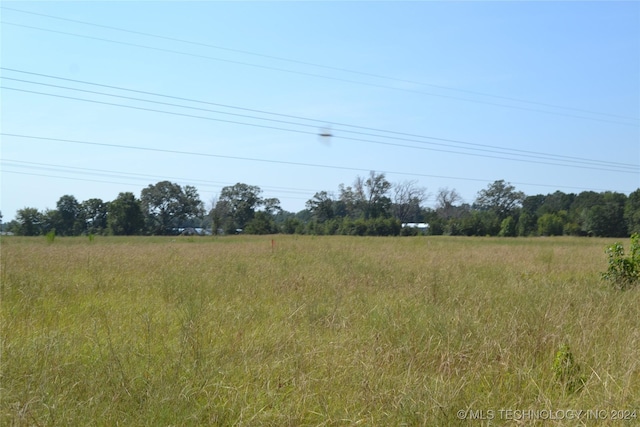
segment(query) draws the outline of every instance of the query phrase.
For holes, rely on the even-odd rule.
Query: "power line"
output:
[[[140,187],[140,184],[136,184],[123,182],[117,182],[84,178],[78,178],[56,175],[44,174],[25,172],[2,170],[1,173],[17,174],[20,175],[33,176],[51,178],[61,179],[84,182],[90,182],[99,183],[131,186]],[[295,200],[308,200],[308,198],[285,196],[279,196],[278,199]]]
[[[2,6],[0,8],[26,14],[81,24],[89,26],[127,33],[198,46],[269,59],[274,60],[342,72],[392,81],[442,89],[523,103],[598,115],[606,116],[637,121],[638,118],[618,115],[571,107],[562,106],[553,104],[527,100],[519,98],[503,96],[481,92],[433,84],[398,78],[372,73],[298,60],[227,47],[189,40],[155,34],[78,20],[28,11]]]
[[[589,120],[604,122],[628,126],[638,127],[640,124],[636,123],[629,123],[613,120],[597,118],[557,112],[548,111],[532,108],[510,105],[440,94],[433,93],[407,88],[401,88],[379,84],[359,81],[324,75],[269,66],[233,60],[219,58],[206,55],[196,54],[169,49],[144,45],[136,43],[126,42],[79,34],[56,30],[49,29],[4,21],[0,21],[3,24],[40,31],[71,36],[110,43],[152,50],[161,52],[211,60],[263,69],[331,80],[367,86],[421,94],[431,96],[500,107],[533,112]],[[630,119],[636,121],[638,119]]]
[[[210,187],[219,188],[226,186],[233,185],[233,183],[188,178],[146,174],[91,168],[75,167],[55,164],[24,161],[3,158],[1,162],[7,166],[28,168],[48,171],[63,172],[109,177],[142,180],[150,179],[175,180],[180,182],[198,185],[205,185]],[[288,193],[300,193],[307,194],[316,190],[287,187],[262,186],[261,189]]]
[[[59,142],[93,146],[98,146],[122,149],[156,152],[191,156],[220,158],[233,160],[259,162],[263,163],[320,168],[361,172],[369,172],[374,169],[370,168],[366,169],[342,166],[318,164],[278,160],[222,155],[208,153],[165,149],[117,144],[86,141],[18,134],[4,132],[0,132],[0,135],[5,136],[28,139]],[[418,173],[382,170],[378,172],[390,175],[411,176],[416,177],[446,179],[464,181],[485,182],[490,182],[491,180],[486,179],[437,175]],[[552,185],[535,183],[515,182],[511,182],[512,184],[538,187],[563,188],[580,190],[609,191],[605,189],[586,188],[582,187]]]
[[[302,134],[317,135],[315,132],[251,123],[195,115],[148,108],[108,102],[47,93],[4,86],[0,86],[3,89],[73,100],[118,107],[150,112],[159,113],[191,118],[235,124],[297,133]],[[356,138],[340,136],[341,139],[360,142],[397,147],[442,152],[455,154],[522,162],[594,170],[622,173],[629,173],[634,174],[637,172],[630,170],[612,169],[608,169],[604,167],[584,166],[573,164],[565,164],[521,159],[482,154],[460,152],[456,151],[414,146],[409,145]],[[120,97],[122,96],[107,94],[109,96]],[[154,103],[154,101],[142,100],[141,101]],[[192,108],[194,107],[182,106],[178,106],[184,108]],[[628,169],[631,166],[621,166]],[[490,151],[484,150],[474,149],[480,151]],[[569,162],[569,160],[560,160],[562,161]]]
[[[387,130],[334,122],[330,122],[331,125],[401,136],[397,137],[384,136],[363,132],[340,129],[340,131],[354,134],[378,137],[424,144],[451,147],[450,144],[444,144],[404,138],[405,137],[434,140],[475,147],[483,147],[483,149],[459,147],[464,149],[534,158],[596,165],[600,166],[619,167],[635,169],[640,169],[638,165],[604,161],[525,150],[514,149],[484,144],[473,143],[457,140]],[[253,116],[192,107],[104,93],[17,79],[2,76],[4,79],[91,93],[134,100],[173,106],[255,119],[315,128],[321,124],[328,124],[322,120],[241,107],[157,93],[137,90],[74,79],[63,78],[46,74],[36,73],[4,67],[0,67],[0,69],[25,74],[65,81],[153,96],[227,108],[300,120],[315,122],[317,124],[312,125],[264,118]]]

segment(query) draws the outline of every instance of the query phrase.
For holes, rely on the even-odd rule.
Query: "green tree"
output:
[[[502,220],[500,229],[499,236],[504,237],[515,237],[517,234],[517,224],[514,218],[509,216],[503,220]]]
[[[20,224],[16,219],[14,219],[4,224],[4,230],[2,231],[9,232],[15,234],[19,234]]]
[[[640,233],[640,187],[628,196],[624,211],[624,218],[626,222],[627,230],[628,234]]]
[[[537,212],[538,216],[540,216],[546,213],[557,213],[561,211],[569,211],[576,197],[576,195],[572,193],[567,194],[561,191],[556,191],[555,193],[549,194],[545,196],[543,204],[539,208]]]
[[[517,228],[519,236],[529,236],[537,233],[537,222],[539,215],[540,209],[544,202],[547,196],[540,194],[536,195],[525,197],[522,202],[521,212],[519,216]]]
[[[300,227],[304,227],[303,226],[302,222],[298,219],[294,217],[290,217],[290,218],[285,219],[282,226],[282,232],[286,234],[292,234],[299,233]]]
[[[366,204],[364,190],[364,181],[361,177],[357,177],[353,187],[349,186],[345,188],[344,184],[340,184],[339,189],[340,193],[338,202],[336,205],[336,212],[337,216],[347,217],[354,219],[364,216],[365,206]]]
[[[390,214],[391,200],[387,195],[392,186],[390,182],[386,180],[384,172],[378,174],[373,171],[371,171],[369,176],[364,183],[366,199],[367,203],[365,213],[365,218],[369,218],[388,217]]]
[[[627,229],[624,218],[624,212],[626,201],[626,196],[621,193],[609,192],[601,193],[601,203],[591,207],[582,209],[582,230],[589,235],[607,237],[622,237],[627,235]]]
[[[52,231],[56,233],[63,228],[62,223],[60,212],[56,209],[46,209],[42,215],[42,234],[46,234]]]
[[[65,236],[80,234],[82,228],[81,223],[82,222],[80,217],[81,209],[80,204],[74,196],[70,195],[64,195],[57,201],[57,213],[58,211],[57,219],[54,226],[56,233],[60,235]]]
[[[109,231],[115,235],[131,235],[141,233],[144,228],[144,218],[140,201],[130,192],[124,192],[119,194],[117,198],[109,204],[109,210],[107,220]]]
[[[278,233],[278,229],[272,216],[266,212],[262,211],[258,211],[250,221],[246,225],[244,231],[249,234],[256,234],[260,235],[269,234],[273,234]]]
[[[16,220],[18,224],[17,230],[15,230],[16,234],[27,236],[35,236],[43,234],[43,214],[35,208],[26,207],[18,210],[16,214]]]
[[[517,211],[525,197],[524,193],[515,190],[515,187],[503,180],[498,180],[488,186],[488,188],[479,192],[474,205],[478,209],[493,212],[497,217],[500,222],[510,215],[515,217]]]
[[[588,209],[595,206],[603,204],[603,194],[592,191],[585,191],[578,194],[571,205],[571,211],[581,214],[584,209]]]
[[[274,217],[278,215],[283,212],[279,198],[266,198],[262,200],[262,207],[263,211],[267,213],[270,216]]]
[[[564,222],[563,216],[559,213],[545,213],[538,219],[537,224],[538,230],[538,234],[542,236],[559,236],[563,234]]]
[[[146,218],[148,226],[152,233],[162,235],[171,234],[173,229],[184,225],[183,223],[191,219],[202,216],[204,212],[203,204],[198,195],[196,188],[188,185],[183,188],[178,184],[167,181],[161,181],[154,185],[150,185],[141,191],[141,206]]]
[[[497,214],[492,211],[486,211],[472,210],[457,221],[456,220],[455,226],[460,228],[455,230],[455,234],[460,234],[470,236],[474,236],[496,235],[499,233],[501,222],[498,217]]]
[[[109,208],[109,204],[98,198],[91,198],[81,203],[81,216],[84,221],[84,231],[89,234],[103,234],[107,229],[107,221]]]
[[[253,219],[257,208],[263,204],[263,200],[260,196],[262,190],[257,186],[253,186],[242,183],[238,183],[233,186],[224,187],[214,209],[214,215],[222,226],[225,232],[235,232],[236,229],[244,229],[249,222]]]
[[[314,220],[321,223],[331,219],[335,216],[334,209],[335,202],[331,196],[327,191],[322,191],[314,194],[313,198],[307,201],[305,205],[306,207],[311,213]]]

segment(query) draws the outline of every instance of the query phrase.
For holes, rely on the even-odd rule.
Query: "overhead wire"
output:
[[[56,175],[44,174],[28,172],[23,172],[4,170],[0,170],[1,173],[6,173],[22,175],[29,176],[35,176],[40,177],[60,179],[76,181],[85,182],[102,183],[104,184],[121,185],[140,187],[140,184],[136,184],[125,182],[118,182],[101,180],[85,178],[79,178]],[[308,198],[287,196],[279,196],[278,199],[293,200],[309,200]],[[209,192],[202,192],[209,194],[216,194]]]
[[[397,147],[428,150],[535,163],[628,173],[637,173],[638,165],[588,159],[493,146],[366,127],[340,123],[330,123],[333,125],[387,134],[395,137],[343,129],[338,129],[342,133],[349,133],[387,139],[450,147],[459,149],[492,152],[486,148],[505,150],[499,154],[532,158],[550,159],[560,162],[570,162],[578,164],[563,164],[444,150],[347,137],[340,135],[332,135],[332,137],[360,142],[380,144]],[[437,94],[420,91],[346,79],[231,60],[131,43],[19,24],[3,22],[4,24],[135,47],[259,68],[382,88],[407,91],[462,101],[474,102],[503,107],[627,125],[630,123],[560,113]],[[193,107],[125,96],[27,81],[23,82],[94,94],[168,106],[208,112],[309,128],[317,128],[319,124],[327,121],[197,100],[100,84],[1,67],[6,70],[131,92],[197,103],[213,105],[233,109],[312,122],[317,124],[298,123]],[[261,57],[382,79],[463,92],[500,99],[623,119],[638,121],[638,118],[633,118],[500,96],[416,82],[368,73],[300,61],[173,38],[84,22],[76,21],[83,24],[141,35]],[[270,129],[317,136],[318,132],[305,131],[223,119],[173,112],[46,93],[15,88],[3,87],[5,89],[74,100],[173,115]],[[151,149],[176,154],[189,154],[240,160],[340,169],[367,172],[371,169],[355,168],[233,156],[226,156],[203,153],[180,152],[176,150]],[[387,171],[381,172],[390,174],[473,181],[489,181],[484,179],[455,177]],[[421,138],[485,148],[469,148],[405,138],[400,136],[408,136],[412,138]],[[6,133],[0,135],[56,141],[83,143],[76,141]],[[102,145],[120,148],[145,149],[147,148],[83,142],[87,144]],[[514,184],[544,187],[559,187],[552,185],[513,182]],[[64,20],[75,21],[41,14],[32,13]],[[584,190],[584,187],[564,187],[568,188]],[[10,8],[1,8],[27,13],[31,13]],[[577,166],[581,163],[592,167]],[[6,78],[15,81],[20,79]],[[620,169],[604,169],[608,167]]]
[[[72,100],[144,111],[218,122],[256,127],[260,128],[290,132],[301,134],[317,135],[316,132],[305,131],[297,129],[285,128],[274,126],[230,120],[216,118],[156,109],[115,103],[48,93],[5,86],[3,84],[0,88],[15,91]],[[611,169],[612,166],[606,167],[599,167],[574,164],[568,163],[577,161],[563,160],[565,164],[507,157],[474,153],[469,153],[425,147],[414,146],[403,144],[371,140],[367,139],[339,136],[339,138],[347,140],[382,145],[405,148],[442,152],[455,154],[522,162],[594,170],[622,173],[629,173],[633,174],[637,173],[636,171],[619,169],[620,168],[633,168],[636,166],[618,166],[618,169]],[[155,101],[139,100],[152,103],[165,104]],[[203,110],[198,108],[185,106],[179,107]],[[127,98],[121,96],[108,94],[108,96]],[[473,149],[481,151],[490,151],[488,150]],[[512,155],[517,154],[505,153]],[[306,125],[297,124],[302,126]]]
[[[76,140],[10,133],[6,132],[0,132],[0,136],[5,136],[18,138],[58,142],[132,150],[155,152],[191,156],[218,158],[233,160],[248,161],[272,164],[278,164],[307,167],[331,169],[336,170],[343,170],[368,173],[376,169],[366,168],[362,168],[302,162],[298,162],[237,156],[233,156],[210,153],[139,146]],[[459,177],[419,173],[387,170],[377,170],[377,172],[389,175],[420,177],[454,180],[480,182],[489,182],[492,180],[480,178]],[[557,188],[559,187],[567,189],[601,191],[608,191],[603,189],[568,186],[523,182],[510,182],[516,185],[523,185],[537,187]]]
[[[0,6],[3,9],[30,15],[38,16],[100,28],[164,40],[225,51],[296,64],[353,74],[385,80],[453,91],[517,102],[591,114],[638,121],[638,117],[631,117],[566,106],[562,106],[554,104],[528,100],[520,98],[510,97],[469,90],[399,78],[363,71],[299,60],[245,50],[226,47],[218,45],[156,34],[96,23],[18,9],[4,6]]]
[[[596,165],[600,166],[630,168],[640,170],[640,165],[589,159],[573,156],[560,155],[526,150],[522,150],[450,139],[387,130],[335,122],[328,122],[317,119],[291,115],[204,101],[181,97],[102,84],[74,79],[63,78],[46,74],[36,73],[4,67],[0,67],[2,70],[94,86],[171,99],[244,111],[313,122],[313,125],[246,115],[161,102],[106,93],[18,79],[2,76],[3,79],[59,88],[133,100],[211,112],[222,114],[300,126],[316,128],[323,123],[335,126],[366,130],[378,133],[384,133],[395,136],[387,136],[345,129],[339,131],[347,133],[391,139],[452,148],[451,144],[442,144],[429,141],[423,141],[423,139],[439,141],[479,148],[455,147],[464,149],[550,160]]]
[[[336,81],[367,86],[421,94],[436,97],[513,109],[540,113],[596,121],[605,122],[628,126],[640,127],[640,123],[628,123],[623,121],[583,116],[572,114],[542,110],[538,109],[513,105],[509,105],[448,95],[438,94],[414,89],[397,87],[330,76],[313,73],[239,61],[180,51],[172,49],[162,48],[134,43],[102,38],[103,37],[90,36],[62,31],[4,21],[0,21],[2,24],[57,34],[65,35],[127,46],[192,57],[263,69]],[[637,122],[638,119],[627,118]]]
[[[42,170],[56,172],[64,172],[116,178],[123,178],[141,180],[145,180],[151,178],[165,180],[173,180],[187,184],[191,184],[216,188],[233,185],[233,183],[171,176],[146,174],[91,168],[87,168],[47,163],[23,161],[11,159],[3,158],[0,162],[6,166],[17,167]],[[271,186],[260,186],[264,190],[298,194],[307,194],[316,190],[287,187]]]

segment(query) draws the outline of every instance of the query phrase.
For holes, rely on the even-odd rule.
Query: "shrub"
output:
[[[556,380],[560,382],[565,389],[570,393],[578,392],[583,388],[586,381],[585,377],[581,373],[581,366],[575,361],[574,356],[568,345],[562,344],[560,348],[556,353],[553,364],[553,370]]]
[[[625,256],[624,248],[622,244],[618,242],[608,246],[605,251],[608,257],[608,271],[602,274],[602,278],[611,282],[616,289],[624,290],[634,286],[640,278],[640,234],[634,233],[631,237],[630,256]]]

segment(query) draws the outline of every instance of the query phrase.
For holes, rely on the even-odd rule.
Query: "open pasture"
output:
[[[638,420],[613,420],[611,410],[640,411],[640,289],[621,292],[609,288],[599,277],[606,268],[605,246],[613,239],[565,238],[458,238],[444,237],[380,238],[285,236],[264,237],[242,236],[217,238],[56,238],[52,244],[44,238],[3,237],[1,244],[1,330],[0,425],[93,425],[97,426],[222,425],[457,425],[464,426],[491,425],[593,425],[591,418],[544,420],[546,410],[605,410],[607,417],[597,425],[637,425]],[[533,419],[500,410],[532,410]],[[567,345],[571,356],[560,361],[557,352]]]

